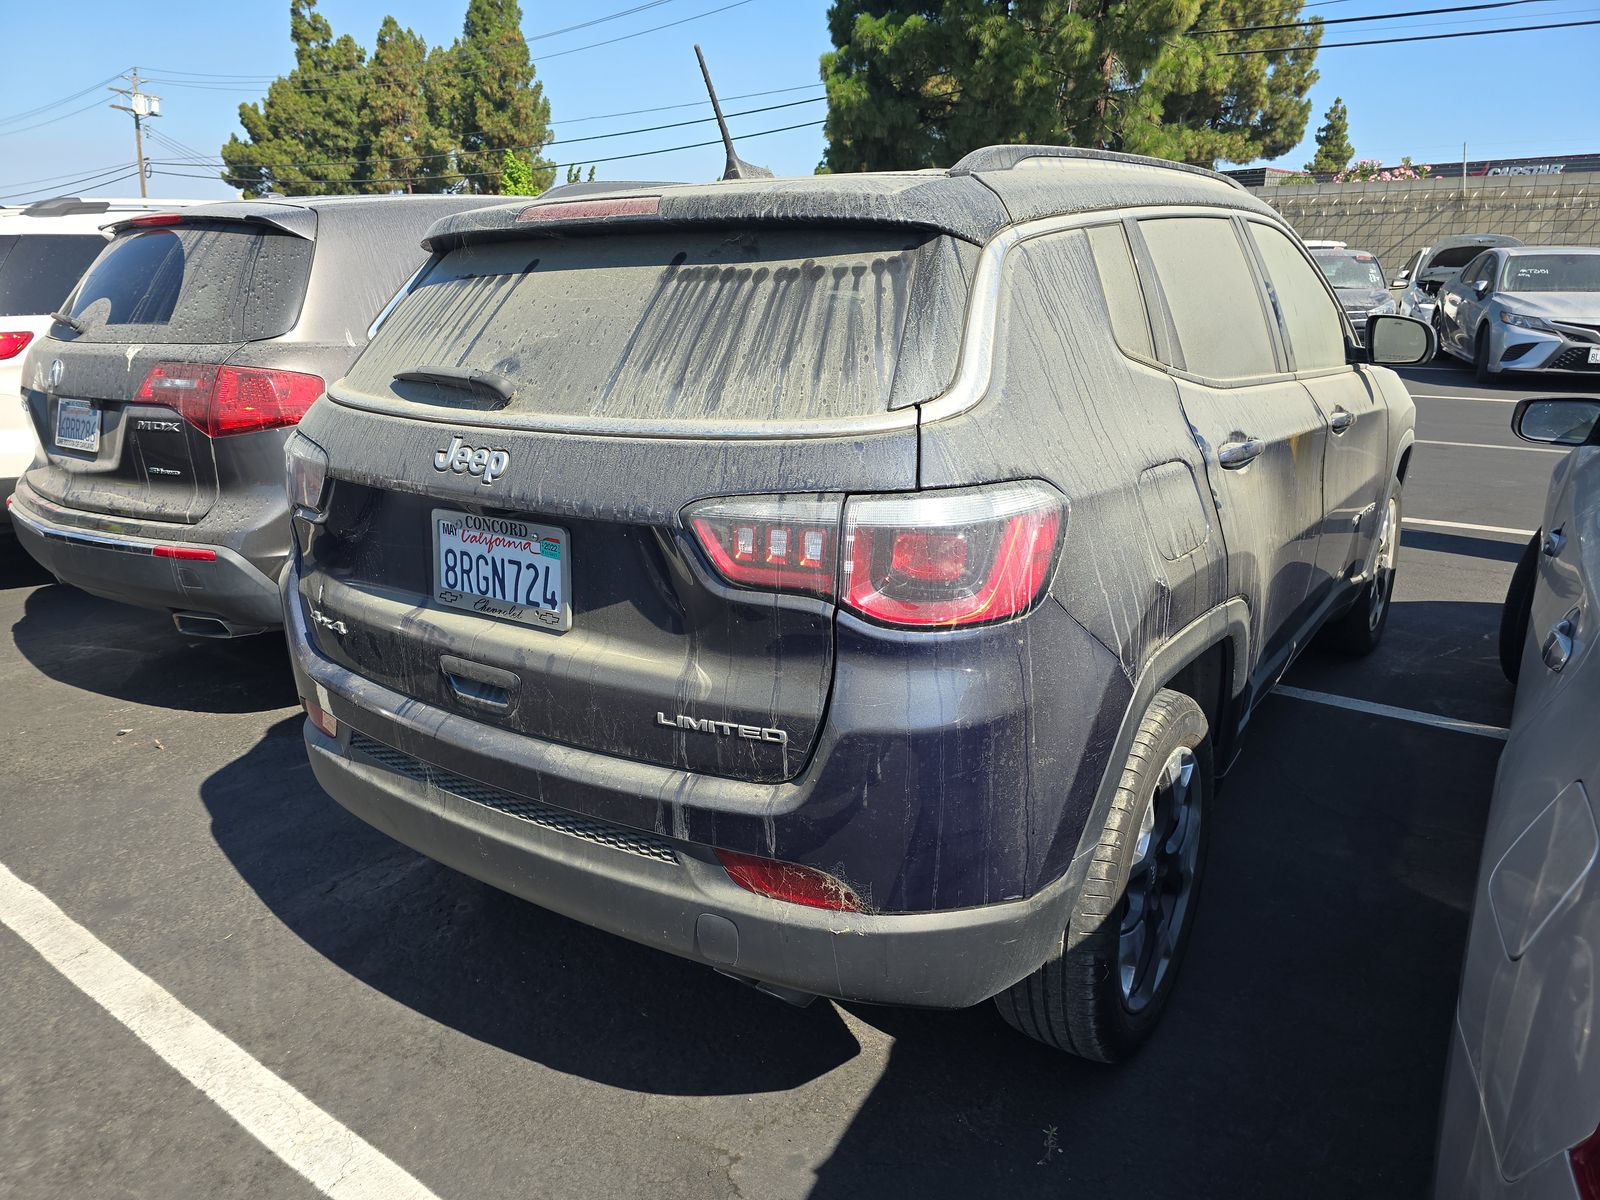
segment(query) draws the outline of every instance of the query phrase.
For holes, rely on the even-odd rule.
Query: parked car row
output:
[[[1005,1020],[1043,1042],[1092,1059],[1124,1058],[1148,1035],[1169,999],[1198,901],[1213,787],[1255,705],[1315,632],[1355,654],[1379,643],[1392,590],[1415,411],[1391,365],[1432,356],[1427,325],[1387,314],[1354,325],[1312,257],[1275,212],[1222,175],[1090,150],[1013,146],[978,150],[945,172],[557,190],[535,201],[408,197],[250,201],[117,216],[108,243],[24,361],[22,390],[41,452],[17,485],[11,513],[25,547],[58,578],[102,595],[170,611],[183,633],[230,637],[284,623],[315,777],[345,807],[423,853],[554,910],[698,961],[780,996],[963,1007],[994,997]]]

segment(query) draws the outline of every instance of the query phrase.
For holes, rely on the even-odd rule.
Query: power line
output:
[[[0,130],[0,137],[5,137],[23,133],[38,129],[101,107],[103,102],[97,99],[82,108],[30,125],[12,129]]]
[[[1375,21],[1385,21],[1420,16],[1445,14],[1522,6],[1534,3],[1549,3],[1553,0],[1497,0],[1491,3],[1483,3],[1379,14],[1332,18],[1316,18],[1310,21],[1299,21],[1226,28],[1208,28],[1189,31],[1191,36],[1215,34],[1231,34],[1307,28],[1319,25],[1328,26]]]
[[[543,167],[554,170],[642,158],[692,149],[724,145],[720,137],[717,139],[595,159],[585,159],[565,163],[539,164]],[[308,179],[303,182],[314,184],[344,184],[356,181],[364,185],[385,184],[405,184],[428,180],[485,177],[493,172],[451,172],[439,174],[352,181],[346,180]],[[818,120],[739,135],[737,140],[741,143],[779,133],[822,126],[826,121]],[[173,170],[160,173],[181,177],[203,179],[215,179],[210,175],[187,175]]]
[[[554,139],[536,148],[541,153],[549,146],[574,144],[635,135],[715,122],[717,118],[713,116],[567,139]],[[458,146],[444,151],[422,154],[395,156],[401,161],[435,159],[461,153],[496,154],[511,151],[534,150],[534,146],[517,145],[513,146],[494,146],[469,149]],[[817,96],[804,99],[727,113],[728,118],[759,114],[822,101],[826,96]],[[291,164],[297,171],[334,166],[360,166],[375,162],[387,162],[393,159],[350,159]],[[444,175],[432,176],[415,176],[412,178],[440,178]]]
[[[1343,42],[1322,43],[1318,49],[1342,48],[1405,43],[1462,38],[1600,25],[1600,19],[1485,30],[1477,30]],[[1237,56],[1296,52],[1306,48],[1297,46],[1282,46],[1278,47],[1245,49],[1221,52],[1223,56]]]
[[[105,172],[64,183],[54,184],[48,187],[37,188],[22,192],[10,193],[8,198],[19,199],[37,195],[48,192],[54,195],[66,194],[68,190],[84,185],[94,188],[107,187],[139,174],[136,164],[124,164],[123,168],[115,168],[111,170],[122,170],[126,172],[116,178],[102,178]]]
[[[754,0],[732,0],[731,3],[646,29],[540,56],[540,62],[614,44],[687,23],[749,4]],[[145,82],[197,89],[236,92],[249,90],[252,83],[275,82],[285,76],[233,76],[237,83],[195,83],[170,77],[185,74],[180,71],[166,71],[155,68]],[[363,73],[383,73],[410,68],[382,68],[365,65],[333,71],[304,74],[302,79],[336,78]],[[296,92],[318,92],[334,90],[339,84],[320,86],[298,86],[287,89]],[[454,72],[459,77],[471,76],[479,72]]]
[[[529,36],[524,40],[531,42],[558,36],[628,16],[672,2],[672,0],[650,0],[650,2],[637,5],[633,7],[559,29]]]
[[[71,102],[98,90],[102,86],[109,84],[120,78],[120,74],[111,76],[92,84],[80,91],[26,111],[0,118],[0,125],[26,119]]]
[[[69,179],[84,169],[80,167],[72,171],[48,177],[42,177],[27,181],[16,181],[11,183],[0,185],[0,195],[8,194],[14,189],[25,188],[32,184],[59,185],[58,181]],[[105,173],[115,170],[126,169],[134,165],[130,163],[121,163],[97,169],[96,173]]]

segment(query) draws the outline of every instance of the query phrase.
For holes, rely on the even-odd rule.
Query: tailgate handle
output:
[[[520,679],[515,673],[449,655],[440,655],[440,666],[455,697],[462,702],[504,715],[511,711]]]

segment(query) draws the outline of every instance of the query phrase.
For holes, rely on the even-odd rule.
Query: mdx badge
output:
[[[481,477],[482,482],[487,485],[506,471],[510,463],[510,456],[507,451],[468,447],[460,435],[455,435],[448,446],[435,452],[433,462],[435,470],[442,472],[464,473]]]

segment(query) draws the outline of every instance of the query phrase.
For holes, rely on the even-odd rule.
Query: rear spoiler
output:
[[[201,222],[234,221],[266,225],[305,240],[315,240],[318,215],[310,209],[286,204],[240,202],[222,202],[216,204],[200,205],[164,213],[159,212],[132,214],[101,228],[110,234],[119,234],[135,228],[168,226]]]

